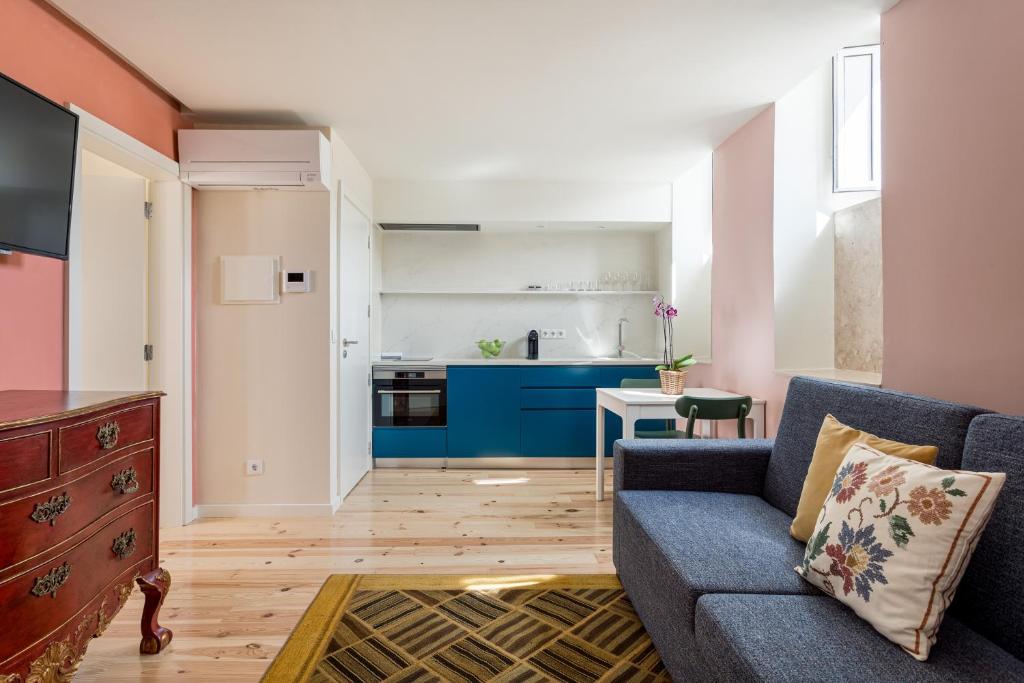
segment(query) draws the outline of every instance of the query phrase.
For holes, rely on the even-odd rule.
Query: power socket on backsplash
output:
[[[540,331],[540,338],[552,340],[559,339],[566,339],[566,332],[564,329],[550,328],[545,328]]]

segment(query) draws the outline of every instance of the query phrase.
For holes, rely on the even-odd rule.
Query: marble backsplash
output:
[[[508,341],[501,357],[526,357],[526,336],[531,329],[557,328],[566,330],[566,340],[540,340],[540,357],[552,358],[611,356],[616,352],[619,317],[631,321],[624,326],[624,343],[628,352],[645,357],[661,357],[654,333],[654,321],[648,295],[626,293],[596,296],[554,295],[523,295],[384,295],[382,321],[382,351],[401,351],[407,356],[427,356],[447,358],[478,357],[480,353],[476,346],[476,340],[497,338]]]

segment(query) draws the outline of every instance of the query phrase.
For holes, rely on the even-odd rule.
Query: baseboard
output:
[[[446,468],[451,469],[575,469],[595,469],[595,458],[591,457],[483,457],[474,458],[376,458],[373,465],[377,468],[432,469]],[[609,455],[605,460],[605,469],[612,469],[613,458]]]
[[[202,504],[196,506],[196,514],[199,519],[220,518],[259,517],[328,517],[334,515],[335,507],[329,503],[322,504]]]

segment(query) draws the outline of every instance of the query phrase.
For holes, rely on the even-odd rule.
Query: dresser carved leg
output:
[[[145,602],[141,622],[141,634],[140,653],[145,654],[157,654],[170,643],[173,635],[171,630],[159,625],[158,620],[160,609],[170,587],[171,579],[170,575],[164,568],[158,568],[141,576],[136,579],[145,597]]]

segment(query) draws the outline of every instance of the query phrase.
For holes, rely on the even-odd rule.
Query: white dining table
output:
[[[659,388],[596,388],[596,497],[598,501],[604,500],[604,474],[605,412],[609,411],[621,417],[623,424],[623,439],[633,439],[637,420],[659,419],[682,420],[674,405],[681,396],[664,394]],[[765,399],[752,398],[752,407],[747,419],[752,423],[751,433],[754,438],[765,438]],[[704,398],[739,398],[743,395],[712,388],[686,388],[683,395]],[[707,425],[701,425],[701,435],[708,435]]]

